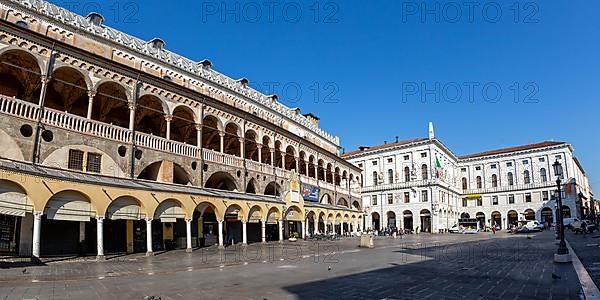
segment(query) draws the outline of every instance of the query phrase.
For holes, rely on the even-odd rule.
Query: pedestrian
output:
[[[491,229],[494,235],[496,232],[496,225],[494,224],[491,228]]]
[[[587,225],[585,221],[582,221],[580,227],[582,232],[584,236],[584,238],[587,232]]]

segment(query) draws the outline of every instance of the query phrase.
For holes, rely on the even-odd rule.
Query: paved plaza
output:
[[[48,260],[41,266],[30,266],[25,263],[7,262],[0,263],[0,299],[142,299],[146,296],[155,296],[164,299],[432,299],[581,299],[581,288],[572,264],[558,265],[551,262],[556,247],[551,231],[532,235],[511,235],[506,233],[466,235],[411,235],[404,239],[376,238],[374,250],[357,248],[358,239],[349,239],[331,242],[311,242],[255,244],[244,247],[230,247],[221,251],[215,248],[202,249],[189,253],[182,251],[171,251],[148,258],[143,255],[109,256],[106,261],[97,262],[90,259]],[[555,279],[552,272],[560,277]]]

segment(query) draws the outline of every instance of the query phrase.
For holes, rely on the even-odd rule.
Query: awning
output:
[[[302,218],[301,213],[294,209],[289,209],[286,215],[285,219],[288,221],[302,221]]]
[[[465,198],[468,199],[475,199],[483,197],[480,195],[482,194],[468,194],[470,195],[466,195]]]
[[[95,215],[92,211],[90,202],[77,192],[72,192],[68,191],[53,196],[46,206],[45,213],[48,219],[70,221],[90,221]]]
[[[258,223],[262,220],[261,219],[260,211],[256,210],[253,210],[250,215],[248,221],[250,223]]]
[[[164,223],[168,222],[172,223],[176,222],[176,219],[181,218],[181,219],[185,218],[185,214],[183,210],[176,202],[172,201],[167,201],[160,204],[156,211],[155,215],[155,219],[160,219]]]
[[[0,186],[0,214],[24,217],[27,212],[32,213],[33,209],[32,205],[28,203],[28,199],[26,195],[20,192],[14,191],[9,191],[11,189]]]
[[[273,211],[271,212],[270,212],[267,218],[266,224],[278,224],[277,212]]]

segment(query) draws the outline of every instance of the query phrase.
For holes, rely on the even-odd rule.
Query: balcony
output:
[[[291,171],[232,155],[171,140],[158,136],[136,131],[134,135],[126,128],[104,123],[53,109],[45,108],[40,121],[44,124],[95,137],[128,144],[132,143],[132,135],[137,146],[163,152],[196,159],[200,159],[201,153],[204,161],[242,168],[259,173],[274,175],[280,178],[287,178],[291,177]],[[32,103],[6,96],[0,95],[0,114],[9,115],[30,121],[37,122],[40,115],[40,110],[37,104]],[[323,181],[319,182],[314,178],[300,175],[301,181],[314,186],[320,186],[327,189],[334,190],[334,185]],[[346,189],[337,185],[338,191]],[[357,192],[353,191],[357,197]]]
[[[367,186],[361,188],[362,193],[383,191],[403,189],[415,187],[420,187],[437,184],[441,183],[441,181],[434,179],[427,180],[419,180],[404,182],[391,183],[372,186]]]

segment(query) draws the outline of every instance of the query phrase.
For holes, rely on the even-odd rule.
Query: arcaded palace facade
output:
[[[360,169],[339,156],[340,140],[320,128],[318,117],[281,105],[275,95],[265,95],[251,88],[247,79],[234,80],[213,70],[210,60],[195,62],[166,50],[161,39],[144,41],[103,25],[103,16],[95,13],[83,17],[41,0],[0,1],[0,200],[0,253],[38,257],[47,255],[90,254],[145,252],[150,255],[156,250],[260,242],[317,232],[351,233],[363,229],[363,215],[360,194]]]
[[[480,228],[496,225],[504,229],[520,220],[535,220],[552,223],[556,218],[557,184],[553,164],[559,162],[563,171],[561,192],[563,204],[562,209],[563,216],[585,218],[594,212],[592,191],[582,166],[574,155],[572,146],[568,143],[551,141],[494,150],[463,156],[456,156],[435,135],[430,123],[429,137],[409,140],[402,140],[371,147],[364,147],[341,155],[362,169],[362,205],[367,214],[365,229],[401,228],[417,230],[421,232],[444,232],[462,219],[475,219]]]

